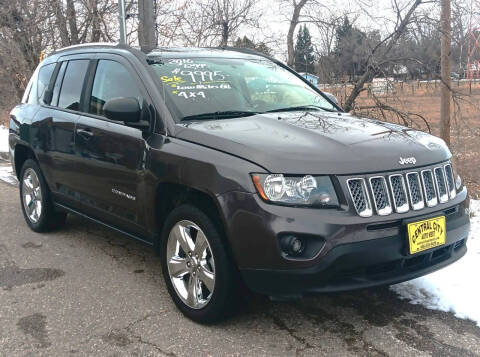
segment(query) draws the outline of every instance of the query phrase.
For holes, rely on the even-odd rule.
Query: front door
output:
[[[87,90],[85,114],[80,115],[75,130],[75,149],[78,163],[75,171],[78,176],[76,189],[79,193],[82,206],[87,214],[134,234],[144,235],[145,219],[142,198],[142,191],[147,153],[147,144],[142,131],[136,128],[130,127],[121,122],[117,122],[107,119],[104,115],[103,106],[109,99],[121,97],[133,97],[138,99],[140,104],[144,103],[145,91],[140,89],[141,83],[135,72],[123,60],[99,59],[96,64],[95,73]]]

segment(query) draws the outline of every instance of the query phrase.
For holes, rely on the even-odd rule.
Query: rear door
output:
[[[34,74],[34,79],[29,90],[29,94],[25,99],[26,103],[25,108],[22,112],[28,112],[27,118],[18,118],[32,125],[27,126],[23,126],[23,131],[28,130],[28,136],[24,133],[20,133],[22,137],[27,136],[38,160],[43,173],[49,185],[52,183],[52,170],[50,156],[50,148],[51,144],[49,128],[51,128],[51,111],[46,106],[44,99],[45,94],[55,73],[56,63],[49,63],[38,68],[38,73]]]
[[[121,97],[136,97],[143,108],[145,115],[149,116],[146,104],[148,98],[146,91],[139,77],[130,64],[120,56],[112,55],[99,55],[92,68],[86,94],[85,112],[79,117],[75,132],[75,149],[77,157],[75,171],[77,176],[76,189],[79,193],[81,201],[87,213],[103,221],[135,234],[144,235],[145,217],[143,208],[144,204],[141,199],[147,153],[146,134],[139,129],[127,126],[122,122],[113,121],[106,118],[103,111],[103,106],[109,99]]]
[[[83,58],[72,57],[51,65],[55,67],[50,83],[43,83],[39,80],[37,92],[41,92],[38,100],[40,107],[35,117],[35,121],[32,126],[32,144],[35,148],[44,174],[57,202],[76,203],[72,198],[72,182],[75,178],[74,147],[74,128],[79,115],[81,96],[90,60],[83,55]]]

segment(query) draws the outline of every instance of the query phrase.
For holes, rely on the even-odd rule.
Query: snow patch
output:
[[[11,165],[0,165],[0,180],[1,180],[13,185],[17,185],[18,181],[14,173]]]
[[[9,129],[6,127],[2,125],[1,127],[0,125],[0,152],[8,152],[9,150],[8,137],[9,133]]]
[[[468,251],[466,255],[458,261],[443,269],[423,277],[399,284],[391,286],[391,289],[399,295],[401,299],[407,299],[413,304],[420,304],[429,309],[451,312],[458,318],[474,320],[480,328],[480,309],[479,305],[480,297],[480,284],[478,279],[478,275],[480,271],[480,200],[471,200],[470,204],[471,218],[471,229],[467,245]]]

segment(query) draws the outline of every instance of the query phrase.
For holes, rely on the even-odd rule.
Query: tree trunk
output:
[[[372,80],[376,73],[376,71],[373,67],[369,67],[358,81],[356,82],[352,91],[346,100],[346,101],[343,108],[345,112],[349,112],[353,109],[355,102],[355,101],[359,94],[363,91],[365,83],[366,83]]]
[[[139,44],[143,52],[149,52],[156,47],[155,34],[154,15],[153,0],[138,0],[139,18],[139,23],[138,32]]]
[[[99,42],[101,37],[100,20],[98,12],[98,0],[89,0],[89,5],[90,15],[92,19],[92,24],[91,41],[94,42]]]
[[[441,18],[442,35],[441,42],[441,76],[442,80],[441,95],[441,136],[448,146],[450,146],[451,113],[451,80],[450,76],[451,70],[450,57],[451,59],[451,5],[450,0],[442,0],[441,3],[442,7]]]
[[[72,0],[67,0],[67,9],[66,13],[70,31],[70,41],[73,46],[73,44],[77,44],[80,42],[79,39],[79,30],[78,32],[76,13],[74,1]]]
[[[224,21],[222,24],[222,37],[220,47],[226,47],[228,43],[229,33],[229,25],[227,21]]]
[[[293,12],[287,36],[287,42],[288,54],[287,65],[292,68],[294,64],[294,33],[299,20],[300,14],[302,9],[308,0],[301,0],[298,4],[293,0],[294,11]]]
[[[62,1],[57,1],[54,6],[55,6],[55,11],[56,21],[60,36],[62,46],[65,47],[70,45],[70,39],[66,21],[66,17],[63,13],[63,5]]]

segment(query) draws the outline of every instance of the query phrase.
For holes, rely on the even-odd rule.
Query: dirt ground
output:
[[[472,321],[455,318],[452,313],[436,311],[401,300],[386,287],[366,289],[361,291],[315,295],[293,302],[271,302],[265,297],[254,295],[249,297],[232,319],[210,326],[198,325],[183,317],[170,298],[162,278],[159,258],[154,256],[153,251],[136,241],[77,216],[70,215],[64,228],[48,234],[35,233],[29,229],[22,216],[17,188],[0,181],[0,356],[236,356],[301,357],[306,356],[377,357],[419,357],[480,356],[480,330]]]

